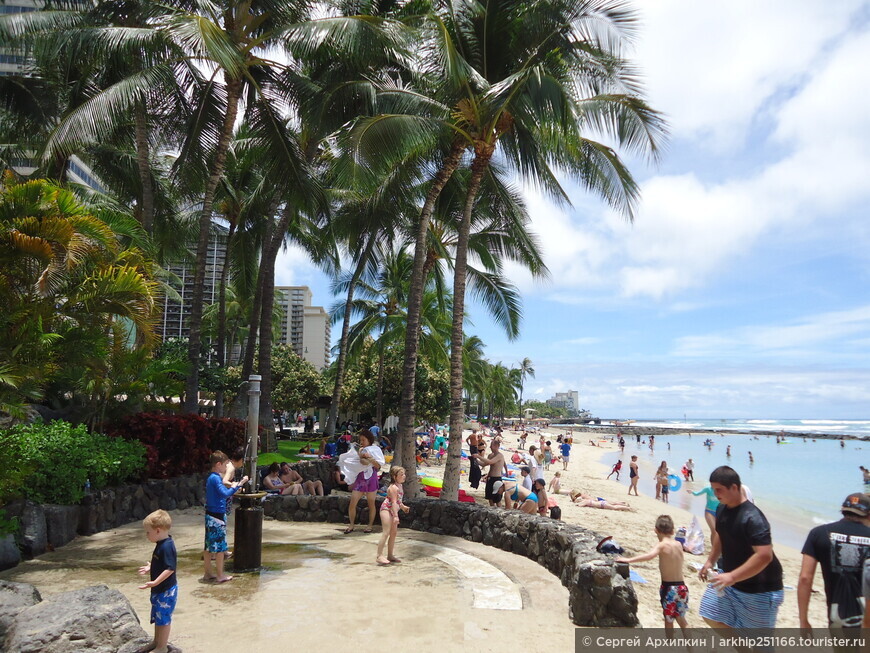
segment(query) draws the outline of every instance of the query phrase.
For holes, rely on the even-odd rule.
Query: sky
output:
[[[532,360],[536,375],[526,381],[523,398],[545,400],[558,391],[579,390],[582,406],[603,419],[682,418],[870,419],[870,139],[870,2],[799,0],[732,1],[648,0],[634,3],[642,21],[631,58],[641,68],[650,104],[667,117],[671,137],[658,164],[627,158],[643,194],[633,224],[576,185],[565,182],[572,206],[557,206],[530,187],[524,189],[532,230],[541,243],[551,278],[541,283],[516,266],[508,266],[509,277],[524,294],[522,335],[511,343],[478,305],[470,303],[468,331],[484,339],[488,360],[515,367],[525,356]],[[277,261],[278,284],[311,286],[315,303],[328,307],[334,302],[328,279],[292,248]]]

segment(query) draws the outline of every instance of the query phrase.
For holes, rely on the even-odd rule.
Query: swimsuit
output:
[[[630,468],[630,478],[633,478],[637,476],[637,474],[634,468]]]
[[[388,494],[380,508],[380,510],[385,510],[390,511],[393,506]],[[397,500],[397,508],[403,505],[403,498],[404,494],[403,489],[400,485]]]
[[[665,620],[671,624],[678,617],[684,617],[688,611],[688,589],[683,581],[662,581],[660,588],[660,598]]]

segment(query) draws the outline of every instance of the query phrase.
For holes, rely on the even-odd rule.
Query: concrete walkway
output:
[[[404,562],[381,568],[374,563],[380,532],[343,534],[340,524],[265,521],[263,563],[266,569],[258,574],[241,574],[224,585],[201,582],[202,510],[173,511],[173,534],[179,554],[179,598],[170,640],[186,652],[318,650],[360,653],[377,650],[454,651],[501,651],[530,647],[555,653],[574,650],[574,628],[568,617],[568,593],[555,576],[528,559],[468,541],[400,529],[395,553]],[[140,524],[131,524],[115,530],[79,538],[63,548],[0,574],[0,578],[35,584],[44,596],[97,583],[117,588],[128,597],[150,635],[148,590],[138,590],[137,568],[149,560],[151,549]]]

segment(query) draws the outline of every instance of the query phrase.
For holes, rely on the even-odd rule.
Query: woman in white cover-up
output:
[[[351,499],[349,509],[349,525],[343,533],[348,534],[353,532],[355,525],[357,504],[364,493],[368,504],[368,525],[363,531],[367,533],[372,532],[376,512],[375,499],[379,484],[379,468],[386,463],[382,451],[375,443],[375,437],[367,428],[359,434],[361,448],[359,452],[352,446],[350,450],[339,457],[338,465],[347,480],[353,479]]]

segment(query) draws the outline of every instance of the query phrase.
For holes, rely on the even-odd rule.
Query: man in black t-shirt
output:
[[[802,549],[803,557],[797,592],[800,627],[809,629],[808,608],[817,564],[821,565],[828,610],[829,627],[842,628],[860,628],[864,612],[864,600],[862,594],[862,572],[864,561],[870,557],[870,497],[862,493],[854,493],[847,497],[840,508],[843,518],[839,521],[816,527],[811,530]]]
[[[783,581],[782,566],[774,554],[769,524],[763,513],[751,502],[746,500],[741,490],[740,478],[736,471],[725,465],[714,470],[709,479],[713,490],[720,502],[716,515],[716,532],[718,536],[714,542],[708,559],[698,574],[702,580],[711,580],[701,600],[700,615],[712,628],[774,628],[778,610],[783,600]],[[721,573],[707,575],[721,555],[723,561]]]

